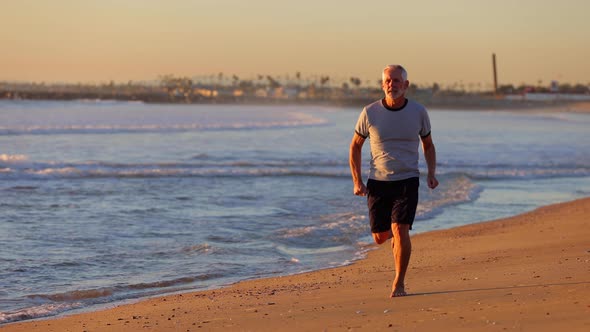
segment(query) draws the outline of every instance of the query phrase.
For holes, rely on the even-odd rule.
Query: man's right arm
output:
[[[361,163],[362,147],[364,143],[365,139],[361,136],[355,132],[350,145],[349,156],[349,162],[353,181],[354,187],[353,191],[355,195],[363,196],[367,196],[367,190],[365,185],[362,180]]]

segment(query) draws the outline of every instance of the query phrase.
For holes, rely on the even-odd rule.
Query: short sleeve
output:
[[[424,108],[422,115],[422,120],[421,129],[419,135],[423,138],[424,138],[430,135],[431,131],[431,126],[429,117],[428,113]]]
[[[366,139],[369,135],[369,127],[367,115],[366,108],[360,113],[357,123],[355,127],[355,132],[360,136]]]

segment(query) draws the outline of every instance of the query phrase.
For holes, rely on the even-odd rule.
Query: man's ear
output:
[[[409,88],[410,83],[409,80],[406,80],[404,83],[404,90]]]

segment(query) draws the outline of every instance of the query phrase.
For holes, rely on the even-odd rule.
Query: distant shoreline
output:
[[[0,100],[58,101],[94,100],[101,101],[134,101],[157,104],[219,104],[242,105],[293,105],[316,106],[353,107],[361,108],[377,99],[375,98],[342,98],[324,99],[320,98],[310,99],[281,99],[256,97],[240,98],[231,96],[211,98],[200,98],[191,102],[171,101],[164,97],[151,94],[129,96],[125,95],[115,95],[68,93],[52,94],[48,93],[36,94],[21,93],[14,97],[5,91],[0,91]],[[515,110],[560,111],[582,113],[590,113],[590,102],[570,101],[541,101],[511,100],[486,96],[471,95],[461,96],[448,96],[434,97],[414,96],[410,95],[409,98],[413,99],[434,110]]]

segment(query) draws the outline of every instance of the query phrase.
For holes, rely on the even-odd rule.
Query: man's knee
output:
[[[373,238],[376,244],[381,244],[392,238],[392,234],[391,230],[389,231],[376,233],[372,233]]]
[[[410,225],[406,224],[392,223],[392,233],[394,237],[403,240],[409,239],[409,235]]]

